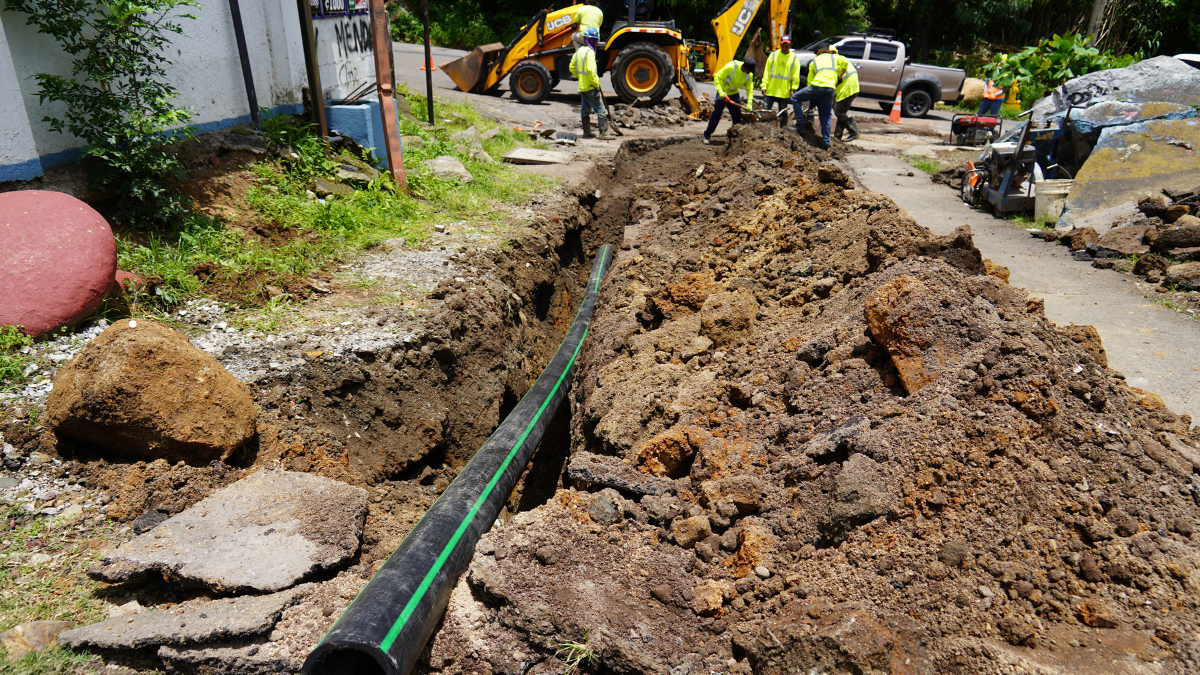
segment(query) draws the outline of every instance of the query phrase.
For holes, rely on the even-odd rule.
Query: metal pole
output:
[[[328,136],[328,127],[325,116],[323,91],[321,84],[316,52],[315,37],[309,0],[297,0],[298,10],[301,22],[302,44],[304,51],[310,91],[310,96],[312,101],[314,121],[317,125],[319,135],[323,138]]]
[[[254,90],[254,74],[250,69],[250,53],[246,48],[246,31],[241,25],[241,8],[238,4],[238,0],[229,0],[229,12],[233,17],[233,35],[238,45],[238,55],[241,60],[241,78],[246,84],[246,99],[250,104],[250,118],[256,130],[263,131],[263,120],[258,118],[258,92]]]
[[[428,0],[423,0],[423,12],[425,55],[426,78],[427,100],[428,123],[435,126],[432,77],[431,44],[429,10],[429,4]]]
[[[262,130],[260,114],[252,72],[238,0],[229,0],[229,4],[231,13],[236,42],[239,54],[244,82],[246,89],[251,118],[255,130]]]
[[[391,43],[388,17],[383,0],[369,0],[370,19],[380,106],[388,164],[397,187],[406,192],[406,175],[404,170],[391,73]]]

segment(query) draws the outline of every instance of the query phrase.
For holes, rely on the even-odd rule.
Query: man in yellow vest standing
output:
[[[599,118],[599,138],[605,140],[612,139],[607,134],[607,116],[600,88],[600,80],[598,75],[595,50],[598,44],[599,34],[598,29],[590,26],[581,30],[575,38],[578,47],[569,64],[569,72],[577,78],[578,90],[581,97],[581,118],[584,138],[596,138],[591,129],[590,112],[595,111]]]
[[[835,90],[835,99],[834,114],[837,119],[833,136],[842,141],[846,129],[850,130],[851,136],[845,140],[849,142],[858,138],[860,134],[856,121],[849,113],[853,101],[860,91],[857,69],[849,60],[839,54],[838,57],[839,65],[845,65]]]
[[[764,95],[765,109],[770,110],[773,106],[786,113],[791,95],[800,88],[801,67],[799,55],[791,51],[791,35],[784,35],[781,39],[780,49],[772,52],[767,59],[760,88]]]
[[[747,97],[746,109],[753,109],[754,72],[757,65],[755,59],[748,57],[742,61],[732,60],[718,71],[714,77],[714,83],[717,93],[716,101],[705,132],[703,136],[703,144],[709,144],[711,136],[718,124],[724,110],[728,106],[733,125],[740,124],[742,106],[738,90],[745,90]]]
[[[798,125],[803,118],[800,105],[805,101],[810,101],[817,107],[820,119],[822,134],[822,149],[829,149],[832,126],[832,112],[835,99],[835,88],[839,80],[838,53],[828,45],[824,43],[818,46],[814,60],[809,64],[807,86],[793,94],[791,98],[795,119]]]
[[[578,31],[581,32],[588,27],[595,28],[598,35],[602,24],[604,15],[602,10],[595,5],[596,0],[583,0],[583,5],[576,14],[575,21]]]

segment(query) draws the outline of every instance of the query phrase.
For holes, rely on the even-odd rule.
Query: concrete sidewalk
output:
[[[949,234],[957,225],[970,224],[976,245],[985,256],[1011,269],[1010,283],[1044,299],[1047,317],[1059,325],[1090,324],[1097,328],[1107,352],[1110,367],[1126,375],[1128,384],[1159,394],[1173,411],[1200,420],[1200,321],[1153,303],[1154,287],[1123,273],[1092,268],[1089,263],[1074,261],[1068,248],[1034,239],[1028,232],[988,213],[966,207],[954,190],[932,183],[927,175],[893,154],[852,154],[847,162],[865,188],[889,196],[919,223],[940,235]]]

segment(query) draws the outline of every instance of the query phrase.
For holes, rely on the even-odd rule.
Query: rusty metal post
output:
[[[302,45],[304,51],[310,91],[310,97],[313,107],[314,121],[317,125],[319,135],[323,138],[329,136],[324,107],[324,97],[320,80],[319,65],[317,59],[315,36],[309,0],[297,0],[298,11],[301,23]]]
[[[370,19],[380,106],[388,164],[396,184],[400,190],[406,191],[406,175],[404,170],[393,88],[390,53],[391,43],[388,17],[383,0],[369,0]]]

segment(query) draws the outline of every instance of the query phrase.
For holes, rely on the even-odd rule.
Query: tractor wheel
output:
[[[903,94],[901,107],[902,113],[905,117],[918,118],[924,117],[933,107],[933,99],[929,92],[923,88],[911,88]]]
[[[621,100],[627,104],[633,104],[642,99],[648,99],[651,104],[659,102],[666,96],[674,82],[674,70],[670,56],[659,46],[653,43],[639,42],[630,45],[621,50],[616,59],[611,74],[613,87]]]
[[[526,60],[519,63],[510,71],[509,88],[514,98],[522,103],[531,104],[539,103],[547,98],[552,88],[552,80],[550,72],[542,63],[532,60]]]

